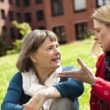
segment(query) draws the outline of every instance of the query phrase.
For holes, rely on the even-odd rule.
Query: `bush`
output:
[[[14,26],[18,29],[20,33],[23,37],[27,35],[27,33],[31,32],[32,30],[29,24],[25,22],[21,23],[16,22],[18,21],[14,21],[12,22]]]
[[[18,52],[20,51],[22,43],[22,40],[17,40],[13,43],[15,51]]]
[[[6,55],[7,52],[5,51],[13,49],[13,44],[7,44],[6,40],[7,34],[7,32],[3,31],[1,35],[0,36],[0,56]]]
[[[29,24],[25,22],[21,23],[16,22],[18,21],[14,21],[12,22],[13,24],[19,31],[22,36],[23,39],[28,33],[32,31],[32,30]],[[15,51],[18,52],[20,51],[22,42],[22,39],[18,40],[18,39],[14,41],[16,42],[13,43]]]
[[[5,44],[0,42],[0,56],[2,56],[7,54],[7,50],[12,50],[13,49],[13,45],[11,44]]]

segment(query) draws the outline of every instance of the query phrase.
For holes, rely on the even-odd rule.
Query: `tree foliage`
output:
[[[32,31],[32,30],[29,24],[25,22],[21,23],[16,22],[18,21],[14,21],[12,22],[14,26],[18,29],[20,33],[23,37],[27,35],[26,34]]]
[[[13,24],[19,31],[22,36],[22,38],[26,36],[28,33],[32,31],[32,30],[29,24],[25,22],[21,23],[16,22],[18,21],[14,21],[12,22]],[[19,52],[21,47],[22,41],[22,39],[18,40],[17,38],[14,43],[12,44],[14,44],[14,48],[16,52]]]

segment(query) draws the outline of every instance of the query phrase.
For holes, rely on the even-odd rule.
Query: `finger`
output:
[[[72,72],[63,72],[65,73],[60,73],[56,76],[61,77],[72,77],[73,76]]]
[[[77,58],[77,61],[83,69],[84,68],[86,67],[86,63],[85,65],[84,62],[79,58]]]
[[[68,75],[56,75],[59,77],[63,78],[64,77],[68,77]]]
[[[68,73],[64,73],[66,72],[62,73],[58,73],[57,76],[59,77],[63,77],[68,76]]]
[[[36,100],[32,97],[27,103],[33,105],[37,104],[36,103]]]

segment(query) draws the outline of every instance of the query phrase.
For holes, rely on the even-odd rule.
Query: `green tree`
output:
[[[12,22],[14,26],[18,29],[20,33],[23,37],[27,35],[26,34],[32,31],[32,30],[29,24],[25,22],[21,23],[16,22],[18,21],[14,21]]]
[[[21,23],[16,22],[18,21],[13,21],[12,23],[19,31],[22,36],[22,38],[26,36],[28,33],[32,31],[32,30],[29,24],[25,22]],[[21,47],[22,39],[18,40],[17,38],[14,43],[13,43],[15,51],[18,52],[19,52]]]

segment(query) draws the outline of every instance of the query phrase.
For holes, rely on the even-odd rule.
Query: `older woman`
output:
[[[74,80],[70,78],[59,78],[55,75],[59,72],[65,71],[73,69],[74,68],[70,66],[66,67],[63,67],[62,68],[60,58],[61,60],[61,56],[58,42],[57,37],[53,32],[46,30],[34,30],[28,34],[24,39],[22,45],[22,46],[19,57],[17,63],[17,67],[19,70],[19,72],[15,74],[11,80],[5,97],[1,107],[1,110],[78,110],[78,102],[77,97],[81,95],[83,91],[83,87],[82,83],[76,80]]]
[[[94,25],[95,35],[95,44],[93,50],[95,50],[95,46],[96,47],[99,45],[95,45],[98,43],[102,49],[104,53],[101,55],[100,55],[96,64],[96,76],[94,76],[88,67],[79,59],[78,60],[79,65],[80,63],[81,69],[79,70],[66,73],[59,74],[60,77],[71,77],[90,84],[91,86],[92,84],[91,97],[90,102],[90,106],[91,110],[110,110],[110,5],[106,5],[101,7],[94,12],[92,16]]]

